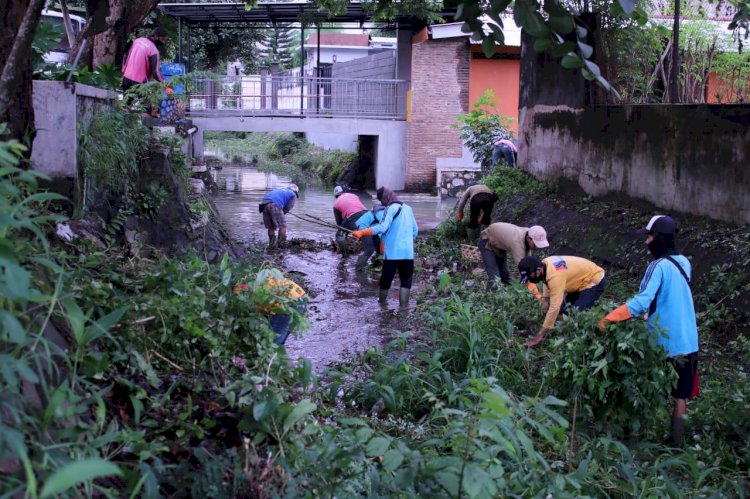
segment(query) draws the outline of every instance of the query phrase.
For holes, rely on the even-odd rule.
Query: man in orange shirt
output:
[[[604,270],[589,260],[580,257],[568,256],[551,256],[542,260],[532,256],[526,256],[519,262],[518,269],[523,283],[536,283],[543,282],[542,305],[546,313],[545,319],[542,327],[536,335],[524,344],[528,347],[535,346],[540,343],[547,332],[553,328],[559,314],[565,312],[566,307],[572,306],[580,310],[585,310],[591,307],[603,292],[605,285]]]

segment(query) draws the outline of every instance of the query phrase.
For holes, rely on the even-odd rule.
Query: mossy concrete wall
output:
[[[621,194],[648,201],[667,212],[690,213],[741,224],[750,222],[750,105],[634,105],[573,108],[563,104],[552,105],[535,105],[521,110],[519,164],[537,177],[547,179],[566,179],[575,182],[587,193],[594,196]]]

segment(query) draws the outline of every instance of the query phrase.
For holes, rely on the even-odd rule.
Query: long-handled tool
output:
[[[319,218],[308,214],[304,214],[304,217],[290,212],[288,213],[292,215],[301,220],[332,228],[339,229],[348,233],[352,233],[354,231],[338,225],[331,223]]]

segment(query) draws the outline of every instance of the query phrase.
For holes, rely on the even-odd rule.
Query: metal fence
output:
[[[188,115],[276,116],[364,117],[376,119],[405,119],[406,82],[399,80],[376,80],[304,77],[297,75],[273,76],[256,75],[252,76],[232,76],[217,78],[195,77],[187,79],[187,91]]]

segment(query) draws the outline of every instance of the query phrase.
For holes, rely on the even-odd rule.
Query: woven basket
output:
[[[473,262],[477,262],[477,263],[482,261],[481,255],[478,247],[465,244],[461,244],[461,255],[465,260]]]
[[[348,253],[353,254],[358,253],[363,250],[363,242],[357,238],[349,235],[346,239]]]
[[[340,251],[343,251],[349,254],[355,254],[360,252],[363,248],[363,242],[359,239],[341,231],[338,232],[335,241]]]

